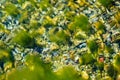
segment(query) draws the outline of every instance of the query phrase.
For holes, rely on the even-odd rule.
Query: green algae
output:
[[[81,56],[83,57],[80,57],[80,63],[81,65],[94,64],[95,60],[93,54],[91,53],[86,53]]]
[[[71,31],[72,30],[80,29],[86,32],[87,32],[89,28],[88,23],[89,25],[88,18],[86,16],[81,14],[82,15],[75,16],[73,22],[72,21],[68,27]]]
[[[22,31],[18,32],[12,40],[13,43],[16,43],[24,47],[33,47],[34,45],[34,39],[25,31]]]
[[[103,8],[99,10],[95,10],[95,11],[99,11],[99,13],[102,11],[111,16],[111,15],[115,17],[115,21],[112,16],[110,20],[112,24],[113,25],[109,27],[113,27],[115,26],[119,28],[120,19],[119,18],[119,11],[118,13],[114,15],[110,12],[106,12],[107,10],[104,11],[104,7],[106,9],[112,9],[112,0],[104,1],[106,0],[99,0],[92,4],[84,0],[79,0],[75,1],[71,0],[62,0],[65,2],[60,1],[60,2],[52,0],[51,1],[47,0],[18,0],[18,3],[11,0],[6,0],[5,3],[0,4],[0,10],[3,10],[1,14],[4,14],[0,20],[0,33],[8,37],[4,37],[1,41],[0,39],[0,65],[3,69],[3,65],[4,67],[3,72],[5,73],[1,74],[0,75],[0,80],[54,80],[90,80],[89,76],[92,76],[89,72],[85,79],[83,73],[85,74],[88,72],[84,71],[77,71],[73,66],[69,65],[65,66],[64,65],[64,62],[61,66],[65,67],[63,67],[54,72],[52,69],[54,62],[55,61],[49,61],[53,63],[50,63],[42,60],[41,56],[37,54],[42,54],[49,55],[49,53],[53,53],[58,51],[60,57],[65,58],[66,58],[63,62],[67,60],[67,58],[61,56],[65,53],[68,54],[73,50],[71,49],[77,50],[72,54],[73,53],[69,54],[74,56],[73,57],[72,61],[74,62],[74,57],[77,55],[75,54],[79,55],[79,63],[74,63],[81,66],[97,65],[97,68],[93,74],[98,80],[102,80],[102,77],[104,78],[104,76],[101,76],[105,69],[104,68],[106,65],[111,64],[107,70],[106,69],[106,74],[111,78],[115,79],[116,75],[120,75],[120,71],[119,67],[120,65],[119,61],[119,56],[118,54],[116,58],[114,58],[112,62],[106,63],[106,61],[102,62],[99,61],[99,55],[97,55],[103,53],[101,54],[107,55],[105,54],[111,55],[115,53],[115,52],[112,46],[106,46],[106,44],[102,42],[99,43],[105,45],[105,49],[100,47],[100,46],[96,40],[96,35],[101,38],[101,35],[106,34],[106,26],[104,22],[104,21],[109,23],[110,22],[106,19],[98,20],[90,24],[90,17],[88,17],[92,14],[89,14],[88,16],[89,10],[86,9],[93,8],[97,8],[96,2],[99,2],[102,6]],[[17,66],[7,67],[12,64],[13,65],[14,65],[14,57],[12,53],[13,50],[14,52],[14,46],[18,47],[19,46],[22,50],[24,48],[23,53],[26,52],[27,56],[22,56],[25,61],[18,61],[18,64],[20,64],[23,66]],[[14,28],[15,32],[11,30],[8,30],[6,26],[8,24],[1,24],[5,21],[6,21],[8,16],[11,16],[19,21],[19,25],[16,26],[19,28]],[[60,47],[59,48],[51,50],[51,49],[47,51],[40,53],[35,51],[34,47],[35,48],[37,44],[43,45],[45,45],[41,47],[48,48],[50,42],[50,44],[54,43],[56,44]],[[83,48],[73,48],[74,46],[80,42],[85,41],[83,40],[87,41],[87,47]],[[34,53],[29,53],[26,51],[30,49],[34,49],[32,52],[36,52]],[[96,15],[98,14],[95,14],[95,16],[101,19],[101,14]],[[83,53],[79,51],[85,50],[83,49],[88,49],[87,53],[83,51]],[[83,10],[88,10],[87,14],[83,13]],[[88,39],[92,37],[94,37],[95,39],[89,41]],[[56,61],[59,61],[58,56],[56,56]],[[14,27],[12,23],[8,23],[13,27]],[[10,40],[10,43],[9,40],[6,44],[6,39]],[[8,33],[9,34],[6,34],[5,30],[9,32]],[[71,45],[67,46],[70,42],[71,40]],[[12,35],[9,33],[10,32],[14,33]],[[94,26],[95,22],[97,22],[95,26],[94,28]],[[9,36],[13,36],[14,37],[10,38],[9,37]],[[12,21],[8,21],[11,22],[17,23],[13,21]],[[119,41],[119,36],[117,36],[117,37]],[[64,50],[60,49],[64,47]],[[93,31],[91,30],[95,31],[97,32],[91,32]],[[102,7],[100,6],[98,5],[98,7]],[[115,6],[114,6],[116,10],[117,10]],[[20,56],[22,53],[22,52],[21,51]],[[99,69],[100,71],[101,73],[99,73]],[[111,73],[115,73],[115,75],[113,74]],[[62,21],[62,26],[61,24]]]
[[[103,0],[98,0],[104,7],[108,7],[112,4],[113,0],[107,0],[109,1]]]

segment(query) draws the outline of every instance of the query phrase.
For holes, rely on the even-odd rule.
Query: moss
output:
[[[83,40],[87,39],[87,37],[85,33],[78,29],[74,34],[73,38],[74,36],[74,38],[79,40]]]
[[[60,30],[58,29],[57,31],[57,28],[54,28],[49,31],[49,35],[50,41],[55,42],[59,44],[60,43],[65,43],[69,37],[65,32],[64,30]]]
[[[120,12],[119,12],[115,15],[116,21],[119,25],[120,23]]]
[[[26,11],[22,11],[19,19],[19,22],[25,22],[23,21],[27,20],[28,16],[28,11],[24,10]]]
[[[5,29],[5,28],[0,22],[0,32]]]
[[[62,68],[57,71],[56,74],[58,75],[59,79],[60,80],[84,80],[82,78],[75,69],[71,66],[66,66]]]
[[[19,5],[20,4],[22,4],[26,1],[24,0],[18,0]]]
[[[100,21],[99,21],[95,23],[95,27],[97,30],[98,31],[102,32],[100,33],[105,33],[106,29],[105,25]]]
[[[0,49],[0,67],[2,68],[3,72],[7,70],[7,67],[4,65],[9,62],[9,63],[12,65],[8,67],[10,68],[14,67],[14,59],[13,55],[12,55],[10,50],[6,49]]]
[[[26,57],[26,65],[28,66],[24,67],[19,68],[21,69],[18,68],[11,71],[11,73],[8,73],[7,76],[6,80],[14,80],[12,79],[17,80],[21,80],[25,79],[30,80],[36,79],[34,80],[69,80],[67,79],[72,80],[84,80],[72,66],[67,66],[62,68],[55,72],[51,72],[53,71],[49,68],[52,66],[48,63],[43,63],[45,62],[41,61],[39,56],[37,55],[30,55]]]
[[[24,67],[24,66],[19,69],[20,68],[15,68],[17,69],[10,71],[12,72],[7,74],[7,79],[5,80],[25,80],[23,79],[30,80],[34,80],[32,79],[39,80],[58,80],[54,73],[51,71],[50,67],[51,67],[49,63],[44,63],[44,62],[40,60],[40,56],[36,55],[29,55],[26,57],[26,61],[25,64],[26,62],[26,67]]]
[[[0,80],[85,80],[90,80],[94,74],[90,73],[93,71],[95,74],[95,79],[102,80],[102,77],[106,79],[106,75],[112,78],[115,80],[114,76],[119,75],[120,71],[119,67],[120,65],[120,56],[116,53],[116,49],[114,49],[120,40],[120,35],[116,36],[115,42],[112,35],[111,45],[108,45],[102,41],[104,41],[110,36],[108,29],[114,30],[119,30],[120,17],[120,13],[118,7],[119,2],[114,0],[59,0],[61,1],[55,0],[0,0],[0,11],[1,15],[0,24],[0,39],[1,37],[0,44]],[[106,69],[105,76],[100,76],[100,72],[102,74],[104,70],[105,65],[111,63],[108,69]],[[79,68],[84,67],[83,71],[78,72],[75,68]],[[63,61],[69,61],[66,63],[71,64],[61,68],[57,68],[67,64]],[[106,18],[103,18],[102,14],[105,10]],[[85,44],[78,46],[79,43],[80,45],[83,41],[87,42],[87,46],[85,42]],[[19,56],[21,56],[19,60],[17,59],[15,53]],[[106,53],[102,57],[99,56],[100,53]],[[4,22],[8,23],[5,29]],[[111,27],[106,26],[110,26],[105,23],[110,23]],[[100,38],[100,41],[95,41]],[[56,64],[57,61],[61,63]],[[68,56],[64,55],[65,52]],[[9,29],[9,25],[10,27],[12,29]],[[85,48],[81,48],[81,46],[84,47]],[[53,68],[55,72],[52,70]],[[115,59],[114,55],[115,53]],[[114,12],[115,9],[115,14]],[[79,62],[78,60],[79,57]],[[15,68],[14,66],[15,63]],[[93,69],[92,67],[93,64]],[[114,74],[111,73],[116,73]]]
[[[97,52],[99,47],[96,41],[94,40],[89,40],[91,41],[87,41],[87,45],[91,52],[92,53],[93,53]]]
[[[56,21],[55,23],[54,20],[48,16],[46,16],[44,21],[43,21],[42,25],[46,28],[54,27],[56,25]]]
[[[13,4],[11,3],[6,3],[6,5],[4,9],[4,12],[5,10],[7,14],[10,15],[14,16],[18,14],[19,12],[18,8]]]
[[[83,30],[86,34],[90,33],[91,27],[89,23],[88,19],[85,15],[81,14],[79,15],[74,17],[73,21],[72,22],[68,24],[68,29],[73,31],[76,32],[76,30],[81,29],[82,32]]]
[[[104,0],[98,0],[103,6],[107,8],[112,4],[113,0],[106,0],[108,1]]]
[[[114,52],[114,50],[109,46],[105,46],[105,47],[108,52],[108,53],[113,54]]]
[[[114,59],[113,64],[115,68],[116,68],[119,73],[120,73],[120,68],[119,70],[120,62],[120,54],[117,54]]]
[[[52,6],[51,5],[50,3],[49,5],[49,0],[41,0],[39,4],[39,8],[43,11],[47,11],[47,8]]]
[[[6,48],[6,47],[5,43],[1,40],[0,41],[0,49],[2,49]]]
[[[35,42],[33,38],[25,31],[22,31],[18,32],[12,40],[13,43],[16,43],[24,47],[33,47],[34,46],[34,42]]]
[[[115,80],[115,79],[117,76],[117,71],[111,63],[108,67],[107,72],[110,77]]]
[[[90,53],[87,53],[83,54],[80,58],[80,63],[81,65],[94,64],[95,60],[92,54]]]
[[[75,12],[71,11],[68,10],[68,9],[64,12],[65,14],[65,16],[67,20],[73,21],[74,20],[74,16],[76,16]]]
[[[89,25],[88,18],[86,16],[81,14],[82,15],[76,16],[75,15],[73,22],[69,24],[71,25],[67,27],[69,27],[69,29],[73,30],[77,28],[79,28],[84,31],[86,31],[88,28],[88,23]]]

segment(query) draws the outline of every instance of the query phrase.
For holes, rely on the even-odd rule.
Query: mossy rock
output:
[[[4,25],[0,23],[0,32],[5,29]]]
[[[74,11],[68,11],[66,10],[65,12],[65,16],[67,20],[73,21],[74,19],[75,14],[76,15]]]
[[[113,62],[113,66],[116,68],[114,69],[118,69],[117,70],[120,74],[120,67],[119,69],[120,63],[120,54],[117,54],[114,59]]]
[[[47,11],[47,8],[52,6],[51,5],[49,2],[49,0],[41,0],[39,3],[39,8],[43,11]]]
[[[6,3],[5,6],[4,11],[9,15],[15,16],[19,14],[19,11],[17,7],[13,4],[9,2],[10,3]]]
[[[99,30],[100,34],[105,33],[106,28],[104,24],[100,21],[99,21],[94,24],[94,25],[98,32]]]
[[[114,53],[114,49],[109,46],[105,46],[105,50],[106,49],[108,53],[113,54]]]
[[[99,47],[96,41],[94,39],[92,40],[87,41],[87,45],[91,52],[92,53],[96,53],[97,52]]]
[[[28,18],[28,11],[26,10],[22,11],[21,10],[20,15],[19,22],[25,22]]]
[[[85,53],[80,57],[79,61],[81,65],[94,64],[95,60],[96,61],[91,53]]]
[[[35,45],[35,41],[30,35],[30,34],[25,31],[22,31],[18,32],[12,40],[12,42],[22,46],[25,47],[34,47]]]
[[[1,40],[0,41],[0,49],[5,49],[7,47],[5,43]]]
[[[91,28],[91,27],[89,23],[88,19],[85,15],[81,14],[76,16],[75,16],[73,20],[69,25],[68,23],[68,29],[74,31],[75,33],[77,29],[80,29],[86,33],[90,32]]]
[[[98,0],[101,4],[102,5],[107,8],[112,4],[113,0],[106,0],[108,1],[104,0]]]
[[[6,80],[25,80],[23,79],[30,80],[34,80],[32,79],[39,80],[58,80],[54,73],[52,72],[51,67],[49,63],[44,63],[44,62],[40,60],[40,56],[38,55],[33,55],[35,54],[31,55],[28,55],[26,58],[26,63],[25,61],[26,65],[27,66],[22,66],[20,69],[19,67],[15,69],[10,72],[7,73]]]
[[[119,25],[120,23],[120,12],[118,12],[115,16],[116,21]]]
[[[83,79],[82,78],[75,69],[71,66],[66,66],[62,68],[61,68],[56,71],[56,73],[59,78],[58,80],[85,80]]]
[[[6,49],[0,49],[0,66],[4,72],[4,70],[7,70],[7,68],[11,68],[14,67],[14,57],[11,53],[10,50]],[[10,64],[11,62],[11,66],[8,67],[8,65],[6,68],[5,64],[9,62]]]
[[[50,41],[55,42],[59,44],[60,43],[64,43],[68,41],[66,40],[70,38],[69,37],[65,32],[64,30],[59,30],[58,28],[54,28],[50,30],[49,33],[49,37]]]
[[[51,25],[52,26],[56,25],[56,21],[53,21],[55,20],[50,17],[50,16],[46,16],[43,24],[46,28],[47,26],[45,25]]]
[[[77,30],[74,34],[74,38],[79,40],[83,40],[87,39],[87,35],[83,32],[81,30]]]
[[[109,76],[113,79],[115,79],[117,76],[117,71],[113,65],[114,64],[110,64],[107,69],[106,72],[107,70],[108,76]]]
[[[81,14],[79,15],[74,17],[74,19],[72,23],[71,22],[71,26],[67,26],[70,28],[68,29],[74,30],[76,28],[80,28],[82,30],[86,30],[86,28],[89,22],[88,23],[88,19],[85,15]]]

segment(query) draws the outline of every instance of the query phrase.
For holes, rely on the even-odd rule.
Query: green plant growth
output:
[[[38,22],[36,21],[38,20],[31,20],[30,25],[30,29],[38,29],[40,26]]]
[[[120,17],[119,19],[120,15],[120,12],[119,12],[115,15],[116,21],[119,25],[120,23]]]
[[[107,69],[107,72],[110,77],[115,80],[117,79],[115,79],[117,76],[117,71],[112,64],[110,64]]]
[[[100,62],[99,60],[94,64],[98,66],[97,67],[100,72],[100,77],[102,78],[104,74],[103,75],[104,67],[104,62]]]
[[[58,69],[58,71],[56,73],[59,78],[59,80],[84,80],[75,69],[71,66],[65,66],[65,67]]]
[[[120,65],[120,54],[117,54],[114,59],[113,64],[115,68],[116,68],[119,73],[120,73],[120,67],[119,69]]]
[[[30,35],[30,34],[25,31],[22,31],[18,32],[12,40],[12,42],[20,45],[24,47],[33,47],[35,45],[35,41]]]
[[[15,5],[11,3],[6,3],[4,10],[8,15],[12,15],[13,16],[17,15],[19,12],[19,11]]]
[[[58,80],[54,73],[52,71],[50,67],[51,67],[51,64],[50,63],[46,63],[40,60],[40,56],[36,55],[28,55],[26,58],[26,63],[25,61],[26,64],[27,65],[20,68],[17,68],[9,73],[7,75],[7,79],[5,80]]]
[[[4,49],[8,47],[6,45],[1,39],[0,41],[0,49]]]
[[[92,40],[87,41],[87,45],[91,52],[92,53],[97,53],[99,47],[96,41],[94,39]]]
[[[25,80],[23,79],[30,80],[34,80],[32,79],[37,80],[84,80],[74,68],[75,67],[70,66],[66,66],[57,70],[58,71],[54,72],[51,70],[51,65],[50,63],[46,63],[40,60],[40,56],[36,55],[28,55],[26,58],[26,66],[20,67],[22,68],[17,68],[13,70],[9,73],[7,73],[7,77],[6,80]]]
[[[98,31],[102,34],[102,33],[106,33],[105,32],[106,27],[105,26],[102,22],[99,21],[95,23],[95,27],[97,30]]]
[[[58,28],[54,28],[50,30],[49,33],[49,37],[50,41],[58,43],[65,43],[69,37],[64,31],[65,30],[59,30]]]
[[[26,0],[28,1],[34,6],[36,6],[37,1],[35,0]]]
[[[78,32],[77,31],[74,35],[74,38],[79,40],[83,40],[87,39],[87,37],[84,33]]]
[[[48,6],[50,9],[51,7],[51,3],[50,5],[49,0],[41,0],[39,3],[39,8],[43,11],[47,11]]]
[[[28,11],[24,10],[26,11],[22,11],[19,19],[19,22],[25,22],[28,18]]]
[[[5,28],[0,22],[0,32],[5,29]]]
[[[18,3],[22,5],[25,1],[26,0],[18,0]]]
[[[119,49],[113,47],[120,47],[120,38],[119,34],[109,33],[111,30],[119,32],[120,20],[119,4],[119,0],[93,0],[95,1],[89,0],[0,0],[0,80],[85,80],[92,80],[91,78],[95,77],[95,79],[100,80],[104,79],[108,77],[114,80],[120,74],[120,57]],[[101,12],[105,12],[107,16],[103,19],[101,18],[104,14]],[[105,23],[110,23],[110,27],[107,28],[107,24]],[[105,69],[107,64],[109,66]],[[109,37],[113,39],[109,39]],[[107,30],[110,29],[110,31]],[[77,70],[80,69],[80,71]],[[116,12],[111,12],[114,11]]]
[[[56,25],[55,21],[51,18],[52,17],[46,16],[42,24],[42,25],[46,28],[54,27]]]
[[[108,1],[104,0],[98,0],[103,6],[107,8],[112,4],[113,0],[106,0]]]
[[[112,48],[109,46],[105,46],[105,49],[109,52],[107,53],[113,54],[114,52],[113,48]]]
[[[85,40],[86,38],[86,36],[81,34],[78,35],[77,36],[76,34],[75,39],[81,40]]]
[[[91,53],[87,53],[83,54],[80,58],[80,61],[79,61],[81,65],[94,64],[95,60],[96,61]]]
[[[69,29],[75,31],[73,30],[80,29],[83,31],[88,32],[90,27],[89,25],[88,18],[84,15],[80,14],[82,15],[76,16],[75,17],[73,21],[74,22],[71,22],[68,26]]]
[[[68,8],[66,8],[64,12],[65,14],[65,18],[68,20],[73,21],[74,19],[75,14],[76,16],[75,12],[71,11],[70,12]]]
[[[8,68],[10,68],[14,67],[14,58],[10,51],[11,50],[5,49],[0,49],[0,66],[4,72],[7,68],[8,67],[4,65],[7,64],[11,63],[10,64],[12,65]]]

